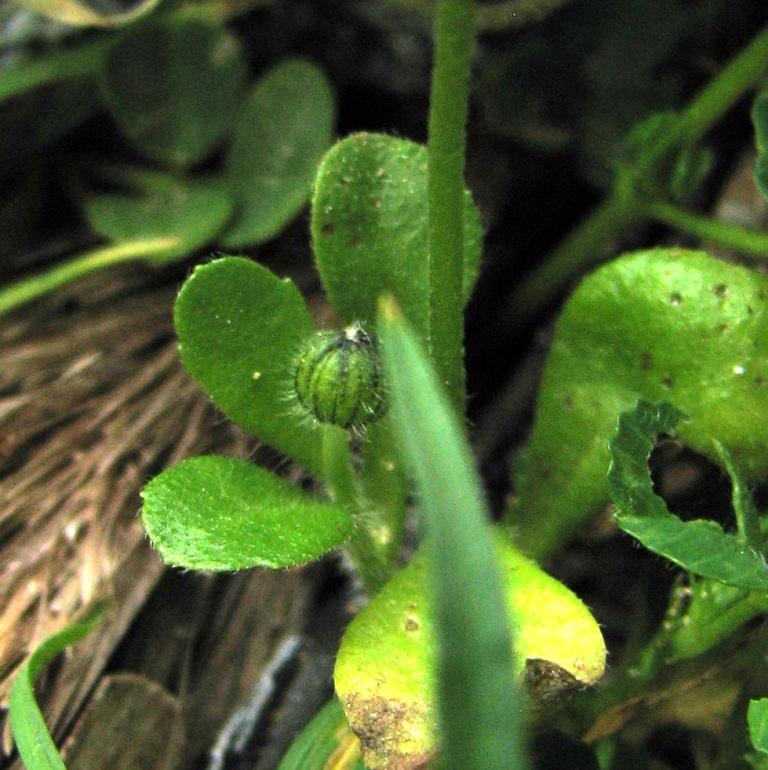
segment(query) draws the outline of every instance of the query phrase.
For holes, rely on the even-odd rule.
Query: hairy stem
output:
[[[430,352],[441,382],[459,415],[464,413],[463,318],[462,288],[464,241],[463,214],[464,166],[471,58],[474,46],[474,0],[439,0],[437,8],[435,58],[432,79],[428,134],[429,161],[428,166],[429,330]]]

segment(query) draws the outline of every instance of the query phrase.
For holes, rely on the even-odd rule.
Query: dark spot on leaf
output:
[[[668,389],[672,389],[674,386],[674,378],[670,375],[666,375],[662,378],[661,383],[662,387]]]
[[[352,245],[356,247],[357,247],[361,246],[364,242],[364,238],[362,234],[359,233],[352,237]]]
[[[407,616],[405,622],[404,627],[407,632],[414,632],[419,630],[420,626],[418,619],[412,616]]]
[[[676,292],[674,292],[669,295],[669,302],[674,306],[678,306],[682,303],[683,299],[681,295]]]
[[[335,231],[335,224],[331,222],[327,222],[322,225],[321,230],[321,234],[327,236],[332,235]]]
[[[527,689],[532,698],[537,704],[546,705],[559,702],[583,685],[570,673],[555,663],[544,659],[531,658],[526,660],[524,671],[524,681]]]
[[[564,405],[567,409],[571,410],[574,409],[575,405],[574,401],[572,396],[569,395],[564,398]]]
[[[641,356],[641,367],[644,371],[648,371],[652,368],[653,364],[653,358],[651,352],[644,351]]]
[[[759,376],[755,378],[755,385],[758,387],[764,387],[766,383],[766,381],[764,377],[763,376]]]
[[[750,306],[752,305],[747,305],[746,310],[748,315],[753,315],[754,312],[752,307]]]
[[[721,283],[713,286],[713,291],[716,296],[721,299],[725,299],[727,295],[728,291],[727,285]]]
[[[728,323],[724,322],[723,322],[719,324],[717,328],[720,333],[724,333],[728,331],[729,327]]]

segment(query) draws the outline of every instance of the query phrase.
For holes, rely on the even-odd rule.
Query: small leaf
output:
[[[50,637],[38,646],[17,674],[12,686],[9,705],[11,730],[22,760],[28,770],[67,770],[48,731],[43,715],[36,701],[34,689],[35,681],[41,670],[62,651],[89,634],[102,618],[103,608],[99,608],[83,621],[69,626]]]
[[[292,397],[295,358],[303,342],[314,334],[314,328],[305,304],[294,284],[288,279],[281,280],[264,267],[245,258],[230,257],[199,266],[184,285],[176,301],[175,320],[183,363],[215,404],[229,419],[317,473],[321,472],[321,432],[314,423],[299,412]]]
[[[223,184],[213,180],[202,181],[178,180],[166,174],[153,174],[154,190],[143,195],[119,194],[104,194],[91,198],[86,204],[86,214],[92,229],[117,243],[166,237],[170,240],[167,248],[149,259],[153,264],[162,265],[190,255],[212,241],[223,228],[232,215],[235,206]]]
[[[751,700],[749,704],[747,716],[750,740],[754,748],[763,754],[768,754],[768,697],[756,700]]]
[[[17,4],[56,20],[69,24],[87,26],[115,26],[129,22],[148,12],[158,4],[161,0],[142,0],[130,4],[128,11],[106,13],[99,7],[104,5],[99,3],[80,2],[76,0],[14,0]],[[118,8],[123,4],[117,3]]]
[[[577,287],[558,320],[539,391],[534,426],[516,492],[517,501],[508,518],[525,552],[540,557],[553,552],[586,518],[603,510],[610,500],[606,472],[609,464],[608,441],[615,432],[618,413],[631,409],[638,399],[672,402],[691,418],[679,427],[682,442],[718,462],[714,439],[727,446],[747,482],[768,478],[768,422],[762,418],[768,411],[768,358],[762,353],[768,345],[768,278],[758,272],[716,260],[703,252],[666,248],[630,253],[593,272]]]
[[[612,460],[609,472],[609,486],[617,510],[615,517],[621,529],[635,537],[648,549],[667,558],[692,573],[717,580],[732,586],[748,589],[768,590],[768,568],[762,556],[739,541],[735,536],[724,533],[717,523],[707,520],[684,522],[668,511],[663,501],[653,491],[648,461],[654,438],[659,434],[671,434],[684,414],[667,403],[653,404],[639,399],[633,412],[620,414],[618,433],[610,443]]]
[[[393,295],[422,340],[426,338],[428,310],[427,213],[427,150],[423,146],[386,135],[360,133],[338,142],[325,156],[318,172],[312,204],[312,239],[320,275],[331,302],[345,323],[375,321],[378,297],[385,291]],[[469,297],[477,274],[482,246],[482,225],[470,194],[465,192],[465,250],[464,295]]]
[[[520,704],[512,671],[512,654],[509,629],[482,486],[474,467],[468,442],[431,367],[398,309],[390,299],[383,307],[379,327],[395,432],[400,450],[415,481],[427,535],[426,543],[431,581],[426,590],[434,605],[437,643],[437,684],[444,767],[482,767],[488,770],[526,766],[523,735],[519,717]],[[355,708],[361,693],[346,693],[345,705]],[[389,656],[380,646],[370,646],[371,654]],[[383,747],[364,747],[376,756],[384,754]],[[361,714],[355,714],[359,726]]]
[[[235,122],[233,142],[227,158],[227,174],[234,194],[239,204],[239,212],[222,243],[228,248],[238,248],[263,242],[273,237],[298,214],[309,198],[313,181],[321,158],[331,141],[334,118],[334,100],[331,86],[319,68],[309,61],[294,59],[279,64],[258,81],[238,112]]]
[[[319,711],[295,739],[279,765],[278,770],[317,770],[322,767],[331,770],[365,770],[360,755],[359,740],[349,727],[338,699],[333,698]]]
[[[206,158],[216,147],[229,129],[243,90],[245,74],[244,57],[238,40],[223,27],[199,22],[155,22],[130,28],[124,32],[109,52],[104,72],[103,89],[107,104],[120,129],[139,151],[156,162],[178,168],[186,168]]]
[[[274,568],[301,565],[314,560],[343,543],[350,534],[352,526],[349,514],[344,508],[319,501],[265,470],[245,461],[215,456],[190,458],[156,477],[142,490],[143,503],[142,518],[149,537],[167,564],[201,570],[224,571],[258,566]]]

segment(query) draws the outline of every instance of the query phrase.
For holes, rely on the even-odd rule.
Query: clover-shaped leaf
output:
[[[103,90],[108,107],[121,130],[137,149],[154,161],[177,168],[186,168],[206,158],[220,142],[229,128],[242,94],[245,80],[245,64],[239,41],[221,25],[167,20],[134,26],[123,32],[108,54],[103,76]]]
[[[190,458],[156,477],[144,488],[142,515],[146,531],[168,564],[202,570],[223,571],[259,566],[275,568],[306,564],[343,543],[351,533],[352,521],[346,509],[316,499],[269,472],[246,461],[214,456]]]
[[[315,332],[304,301],[293,283],[287,279],[281,280],[263,266],[242,257],[227,257],[198,267],[182,288],[175,305],[175,326],[179,336],[182,361],[217,407],[231,420],[313,471],[321,472],[321,431],[296,409],[293,387],[293,363],[302,343]]]
[[[426,338],[428,309],[427,190],[427,149],[419,144],[380,134],[360,133],[338,142],[325,156],[319,169],[312,204],[312,239],[319,271],[329,299],[345,323],[356,321],[375,321],[378,297],[385,291],[394,296],[421,339]],[[465,192],[465,244],[464,295],[469,297],[477,274],[482,246],[482,224],[470,194]]]
[[[238,202],[239,210],[223,241],[225,248],[238,248],[263,242],[274,236],[295,216],[307,202],[320,159],[331,141],[334,117],[334,99],[330,84],[317,66],[306,60],[292,59],[277,65],[258,81],[240,109],[235,120],[233,141],[227,159],[226,169],[231,188]]]
[[[215,239],[232,215],[234,206],[231,196],[223,184],[214,180],[184,180],[163,173],[151,175],[151,184],[145,185],[143,193],[111,193],[95,196],[86,203],[85,212],[91,226],[97,232],[109,238],[119,245],[141,240],[167,239],[167,245],[154,252],[146,259],[156,265],[162,265],[192,254]]]

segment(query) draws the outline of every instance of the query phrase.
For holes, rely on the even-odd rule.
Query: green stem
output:
[[[110,265],[146,258],[162,254],[176,245],[179,240],[175,237],[160,237],[151,239],[145,239],[98,248],[62,263],[41,274],[17,281],[0,290],[0,316],[46,293],[69,283],[77,278]]]
[[[471,57],[474,46],[474,0],[438,0],[436,27],[435,58],[432,79],[428,133],[429,162],[428,167],[429,329],[429,348],[441,382],[459,414],[464,414],[463,318],[462,280],[463,276],[463,240],[464,168]]]
[[[604,259],[608,251],[624,232],[645,219],[645,203],[637,191],[623,190],[620,195],[617,191],[555,249],[527,279],[511,293],[508,299],[509,315],[519,324],[534,316],[553,300],[576,274]],[[713,81],[703,88],[680,115],[676,127],[656,146],[655,153],[643,161],[650,167],[660,163],[664,158],[684,145],[693,143],[702,137],[711,126],[747,92],[759,84],[768,71],[768,27],[757,35],[721,72]]]
[[[0,103],[16,95],[44,85],[82,76],[93,76],[101,69],[108,50],[115,40],[111,37],[100,37],[95,40],[69,49],[54,52],[37,59],[0,70]]]
[[[333,499],[348,510],[351,516],[355,519],[353,533],[347,545],[347,550],[357,573],[367,593],[373,596],[384,585],[390,573],[386,550],[386,546],[382,547],[377,543],[365,523],[358,521],[359,513],[357,484],[350,456],[349,437],[345,431],[335,426],[327,425],[323,429],[322,452],[323,477]]]
[[[586,219],[551,253],[540,267],[536,269],[514,289],[508,299],[511,315],[516,325],[522,325],[529,321],[562,290],[576,273],[601,261],[614,245],[622,233],[640,218],[638,203],[632,199],[614,194],[605,201]]]
[[[666,202],[660,201],[648,205],[644,211],[652,218],[695,236],[703,241],[707,241],[745,254],[768,259],[768,233],[743,227],[739,225],[696,214]]]

